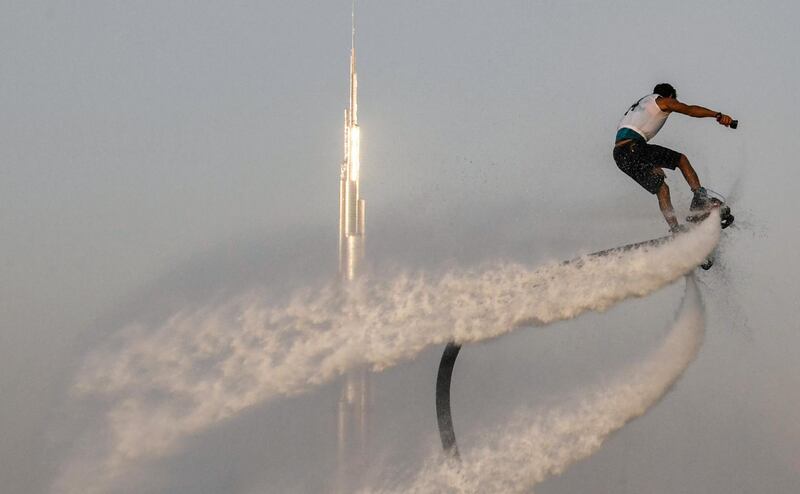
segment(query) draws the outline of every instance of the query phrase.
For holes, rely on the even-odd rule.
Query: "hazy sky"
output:
[[[795,89],[800,82],[798,19],[796,2],[611,2],[406,0],[393,2],[359,2],[356,17],[362,139],[362,194],[367,202],[367,247],[371,262],[430,269],[452,261],[464,265],[501,256],[532,263],[660,235],[666,230],[654,199],[618,170],[610,156],[614,132],[623,111],[660,81],[672,82],[681,100],[722,111],[741,121],[737,131],[685,116],[673,115],[655,141],[686,153],[704,184],[729,197],[738,228],[726,231],[719,269],[704,274],[709,336],[699,358],[671,398],[614,437],[601,453],[540,488],[547,492],[665,492],[668,484],[683,492],[793,492],[800,479],[798,289],[800,236],[794,198],[798,150]],[[0,1],[0,397],[0,491],[45,492],[71,439],[69,386],[85,355],[130,322],[162,318],[177,309],[256,284],[271,290],[328,276],[336,267],[337,194],[350,39],[350,1],[218,2]],[[571,336],[528,334],[486,346],[495,361],[527,354],[516,347],[567,349],[564,366],[590,360],[599,370],[640,353],[670,321],[680,290],[567,325]],[[259,477],[257,461],[246,471],[204,468],[220,459],[202,448],[223,438],[229,446],[228,460],[270,453],[270,447],[247,445],[248,432],[264,421],[275,430],[286,425],[269,415],[335,400],[334,388],[230,421],[231,437],[213,430],[160,464],[146,492],[200,492],[191,475],[205,479],[207,492],[269,492],[270,477]],[[436,351],[384,379],[388,390],[417,384],[435,369]],[[668,173],[675,204],[685,210],[691,197],[681,177]],[[603,331],[616,327],[611,350],[595,354],[607,341]],[[581,370],[570,370],[563,386],[581,382]],[[417,426],[411,411],[390,420]],[[511,378],[524,383],[529,361]],[[429,440],[429,423],[414,433]],[[651,330],[650,338],[635,339],[639,330]]]

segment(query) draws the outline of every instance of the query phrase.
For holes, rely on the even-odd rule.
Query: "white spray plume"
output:
[[[454,270],[440,277],[400,275],[388,280],[362,279],[343,290],[337,283],[318,289],[299,290],[282,306],[270,306],[259,293],[250,292],[215,306],[178,312],[158,327],[135,325],[124,328],[104,346],[90,354],[74,385],[74,396],[108,404],[104,423],[81,442],[87,445],[66,464],[54,490],[58,492],[91,492],[81,480],[91,477],[97,487],[123,474],[134,462],[168,453],[180,438],[200,431],[253,405],[280,396],[296,394],[333,379],[349,370],[368,364],[376,371],[413,358],[427,347],[451,341],[474,342],[500,336],[522,326],[539,325],[572,318],[588,310],[602,311],[625,298],[646,296],[694,269],[716,246],[720,233],[718,213],[713,215],[690,232],[662,244],[601,256],[585,256],[573,264],[555,263],[532,269],[516,263],[500,263],[473,270]]]
[[[552,409],[543,413],[530,409],[518,410],[509,422],[497,430],[486,434],[479,447],[467,452],[460,463],[451,460],[431,459],[409,485],[376,490],[372,492],[437,493],[507,493],[530,492],[535,485],[548,477],[562,473],[568,466],[595,453],[610,435],[631,420],[642,415],[665,395],[694,359],[702,342],[704,329],[704,313],[696,284],[691,276],[687,276],[684,298],[674,325],[660,347],[642,362],[628,369],[609,384],[582,392],[578,403]]]

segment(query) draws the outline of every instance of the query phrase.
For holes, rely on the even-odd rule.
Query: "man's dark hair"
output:
[[[672,85],[668,83],[660,83],[655,86],[652,92],[666,98],[676,98],[677,94],[676,91]]]

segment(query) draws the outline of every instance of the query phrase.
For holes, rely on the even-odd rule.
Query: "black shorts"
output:
[[[666,168],[674,170],[678,165],[682,154],[664,147],[650,144],[643,141],[635,140],[629,143],[614,148],[613,156],[618,168],[629,176],[644,188],[655,195],[665,179],[664,175],[657,172],[656,168]]]

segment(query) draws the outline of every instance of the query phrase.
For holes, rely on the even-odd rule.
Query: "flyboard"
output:
[[[731,213],[730,207],[728,206],[724,197],[718,193],[707,188],[708,198],[706,205],[705,203],[702,208],[692,210],[686,220],[691,223],[699,223],[708,217],[712,209],[719,208],[720,212],[721,228],[725,229],[731,225],[734,221],[734,217]],[[702,269],[707,270],[713,266],[716,256],[716,248],[700,266]]]
[[[448,457],[460,460],[452,418],[450,402],[450,389],[453,370],[461,345],[451,341],[446,345],[441,358],[436,380],[436,397],[435,401],[438,427],[443,450]],[[734,218],[724,200],[718,193],[711,192],[708,208],[701,212],[695,211],[686,220],[692,223],[698,223],[707,218],[713,208],[720,207],[721,228],[726,228],[733,223]],[[584,257],[606,256],[645,247],[661,245],[673,239],[674,234],[594,252],[582,257],[568,261],[564,261],[564,264],[582,264]],[[715,253],[711,252],[710,256],[699,266],[706,270],[714,264]]]

